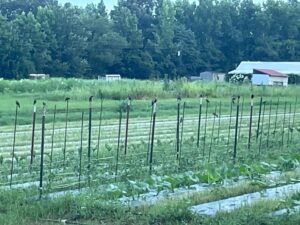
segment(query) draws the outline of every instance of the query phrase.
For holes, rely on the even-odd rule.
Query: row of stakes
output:
[[[186,101],[181,104],[182,100],[179,96],[177,99],[177,115],[176,138],[175,148],[176,154],[176,158],[180,164],[181,153],[183,136],[185,111],[186,107]],[[236,104],[236,113],[233,152],[233,161],[236,162],[238,139],[240,130],[239,127],[239,118],[243,116],[240,113],[240,96],[236,96],[231,98],[228,135],[228,146],[230,137],[233,108]],[[155,135],[156,113],[157,100],[156,98],[151,101],[151,112],[149,138],[148,143],[147,160],[149,163],[149,172],[151,175],[153,168],[153,155]],[[198,123],[197,136],[197,147],[200,148],[200,142],[202,119],[203,101],[205,101],[205,115],[203,140],[203,157],[205,149],[207,132],[207,126],[208,110],[210,102],[208,98],[201,95],[200,98]],[[44,157],[45,131],[46,109],[46,103],[43,101],[42,119],[41,146],[39,190],[40,190],[40,198],[42,197],[43,183]],[[88,135],[88,172],[90,172],[91,164],[91,149],[92,127],[92,107],[93,95],[88,98],[89,104]],[[15,120],[14,127],[13,144],[10,177],[10,188],[12,185],[12,180],[13,176],[16,136],[18,113],[21,104],[16,100]],[[121,129],[124,108],[120,106],[119,113],[118,133],[117,144],[116,164],[115,173],[115,181],[118,175],[118,162],[120,153],[121,137]],[[30,167],[33,165],[34,149],[35,130],[37,107],[36,108],[37,101],[34,99],[33,107],[32,134],[30,156]],[[260,120],[264,120],[266,101],[265,102],[261,96],[260,101],[256,135],[256,139],[258,139],[264,123]],[[129,116],[132,98],[128,97],[126,101],[126,117],[125,130],[124,153],[126,156],[128,147],[128,134]],[[63,156],[64,164],[66,159],[67,138],[69,107],[70,97],[65,98],[66,106],[65,126]],[[249,150],[251,147],[251,142],[253,123],[254,95],[251,95],[249,123],[248,143],[246,144]],[[213,115],[212,133],[214,131],[216,120],[216,118],[219,118],[219,125],[220,127],[221,105],[220,101],[218,113],[216,105]],[[51,166],[54,140],[54,135],[56,115],[56,105],[54,111],[52,133],[51,153],[50,156],[50,168]],[[103,103],[103,97],[101,94],[101,99],[99,125],[97,156],[98,156],[100,141],[100,131],[102,119]],[[82,150],[83,122],[84,112],[82,112],[81,123],[81,136],[80,151]],[[279,100],[278,98],[276,111],[275,126],[275,132],[276,130]],[[296,110],[297,100],[296,97],[293,120],[293,124],[294,126]],[[285,103],[283,121],[285,118],[287,107],[287,103]],[[212,143],[210,145],[208,158],[210,158]],[[82,153],[80,153],[79,168],[81,168],[81,158]],[[269,113],[272,114],[272,103],[271,101]],[[79,186],[81,182],[81,171],[79,174]],[[243,113],[244,102],[243,100],[241,112]],[[88,184],[90,187],[90,176],[88,176]],[[259,148],[261,148],[261,134]],[[284,133],[282,136],[282,142],[283,144]],[[291,104],[290,106],[290,114],[291,112]],[[270,122],[270,115],[269,117],[269,124]],[[268,131],[269,136],[270,131]]]

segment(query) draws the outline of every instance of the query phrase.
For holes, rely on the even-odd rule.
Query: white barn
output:
[[[300,62],[270,62],[250,61],[242,61],[236,69],[229,72],[228,74],[239,74],[248,75],[252,74],[254,69],[268,69],[280,72],[281,73],[289,75],[300,75]]]
[[[288,86],[288,75],[284,74],[274,70],[266,69],[254,69],[253,71],[252,80],[252,84],[255,85],[262,85],[281,86]]]

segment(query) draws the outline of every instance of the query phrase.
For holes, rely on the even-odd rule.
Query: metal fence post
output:
[[[199,148],[200,140],[201,125],[202,109],[203,100],[203,96],[201,94],[200,98],[199,111],[198,119],[198,123],[197,138],[197,148]]]
[[[92,104],[93,96],[90,96],[89,99],[89,115],[88,132],[88,186],[90,186],[90,178],[91,162],[91,144],[92,128]]]
[[[127,99],[127,105],[126,109],[127,109],[126,121],[125,140],[125,155],[127,155],[128,145],[128,137],[129,121],[129,116],[131,105],[131,98],[130,95]]]
[[[252,126],[253,114],[254,100],[254,96],[252,93],[251,98],[250,113],[249,129],[248,142],[248,150],[249,150],[251,146],[252,130]]]
[[[150,160],[150,176],[152,172],[153,157],[154,141],[155,129],[156,113],[156,109],[157,99],[154,99],[152,103],[153,113],[153,121],[152,128],[151,143]]]
[[[45,131],[45,127],[46,109],[46,103],[43,102],[43,108],[42,125],[41,142],[41,150],[40,167],[40,172],[39,189],[39,196],[40,200],[42,198],[43,190],[43,179],[44,161],[44,149]]]
[[[32,134],[31,145],[30,160],[30,166],[31,166],[33,162],[34,148],[35,134],[35,130],[36,114],[36,100],[34,100],[33,105],[33,114],[31,115],[33,115],[32,119],[33,117],[32,122]]]
[[[63,156],[63,164],[65,168],[66,151],[67,134],[68,128],[68,120],[69,106],[69,102],[70,98],[68,97],[65,98],[66,105],[65,126],[65,132],[64,141]]]
[[[11,163],[10,180],[10,189],[12,185],[12,182],[14,166],[15,150],[16,135],[16,131],[18,118],[18,109],[20,108],[20,104],[17,100],[16,102],[15,115],[14,132],[13,140],[12,153]]]
[[[233,157],[235,163],[237,152],[238,137],[238,133],[239,119],[239,112],[240,96],[237,97],[237,103],[236,101],[237,106],[236,113],[236,118],[235,133],[235,134],[234,146]]]
[[[261,115],[263,103],[263,99],[261,96],[260,100],[259,113],[258,117],[258,121],[256,135],[256,140],[257,142],[260,132],[260,127]]]
[[[180,111],[181,99],[179,96],[177,99],[177,120],[176,135],[176,159],[179,160],[180,146],[180,135],[179,137],[180,129]]]

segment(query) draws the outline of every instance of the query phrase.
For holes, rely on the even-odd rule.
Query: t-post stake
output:
[[[35,131],[36,115],[36,102],[38,101],[34,100],[33,105],[32,124],[32,132],[31,145],[30,160],[30,167],[32,166],[34,153],[34,145],[35,135]]]
[[[16,131],[18,118],[18,109],[20,108],[20,104],[17,100],[16,102],[15,115],[14,132],[13,140],[12,153],[11,163],[10,180],[10,189],[12,185],[13,174],[14,166],[15,150],[16,135]]]
[[[156,112],[156,109],[157,99],[154,99],[152,103],[153,119],[152,129],[151,142],[150,160],[150,166],[149,171],[150,169],[150,176],[152,172],[153,156],[154,142],[155,128]]]

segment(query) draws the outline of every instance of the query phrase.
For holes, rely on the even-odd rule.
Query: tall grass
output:
[[[115,100],[124,99],[129,95],[135,99],[149,99],[154,97],[163,98],[174,98],[179,95],[185,98],[194,98],[202,94],[211,98],[228,97],[235,95],[248,96],[252,93],[258,96],[279,97],[292,97],[300,93],[300,86],[278,87],[253,86],[244,84],[245,85],[239,85],[227,83],[207,82],[198,81],[194,82],[190,82],[184,79],[173,81],[155,81],[127,80],[127,79],[119,81],[109,82],[101,80],[66,79],[60,78],[51,78],[53,79],[41,80],[22,80],[18,81],[14,80],[0,80],[0,93],[12,95],[20,94],[23,96],[39,96],[39,98],[50,100],[60,100],[66,96],[72,96],[72,100],[82,100],[86,99],[91,95],[97,98],[100,97],[100,93],[102,92],[105,98]]]

